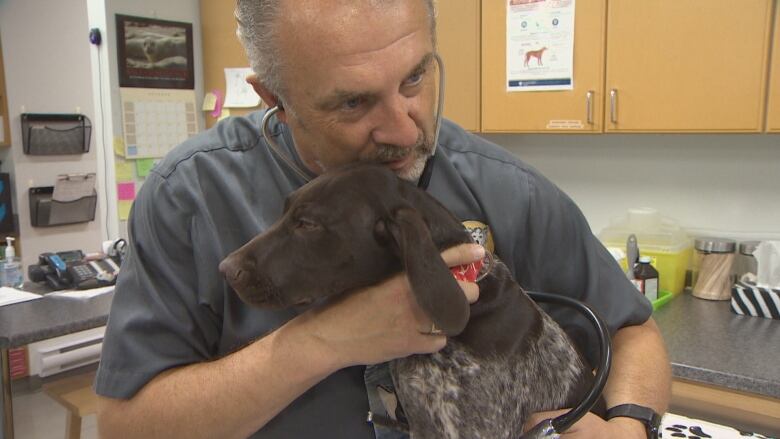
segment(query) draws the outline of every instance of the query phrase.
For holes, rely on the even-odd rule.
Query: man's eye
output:
[[[425,72],[425,70],[421,70],[417,72],[416,72],[407,78],[405,82],[405,85],[409,86],[410,85],[416,85],[421,82]]]
[[[342,108],[346,110],[353,110],[357,108],[364,102],[364,98],[355,97],[357,98],[352,98],[347,100],[342,103]]]

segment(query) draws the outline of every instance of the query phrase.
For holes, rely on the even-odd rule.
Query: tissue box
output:
[[[731,305],[731,309],[735,314],[755,316],[780,320],[780,289],[774,289],[758,287],[754,284],[740,281],[735,284],[732,289]]]

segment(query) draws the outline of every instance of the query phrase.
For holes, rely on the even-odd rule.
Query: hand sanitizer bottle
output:
[[[2,274],[3,286],[18,288],[22,287],[24,281],[21,266],[20,258],[15,256],[15,250],[13,245],[14,237],[6,237],[7,244],[5,252],[5,257],[2,263]]]

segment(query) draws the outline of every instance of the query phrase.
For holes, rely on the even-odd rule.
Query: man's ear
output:
[[[246,82],[251,85],[256,92],[267,105],[271,108],[275,106],[280,106],[280,111],[276,115],[281,123],[287,123],[285,112],[281,102],[278,97],[269,91],[254,73],[252,73],[246,77]]]

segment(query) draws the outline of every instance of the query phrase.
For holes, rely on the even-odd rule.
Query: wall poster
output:
[[[119,81],[121,87],[184,89],[194,89],[193,32],[191,23],[177,22],[116,14]]]
[[[507,91],[530,91],[569,90],[573,89],[574,16],[575,8],[575,0],[507,0],[506,66],[507,70]]]

